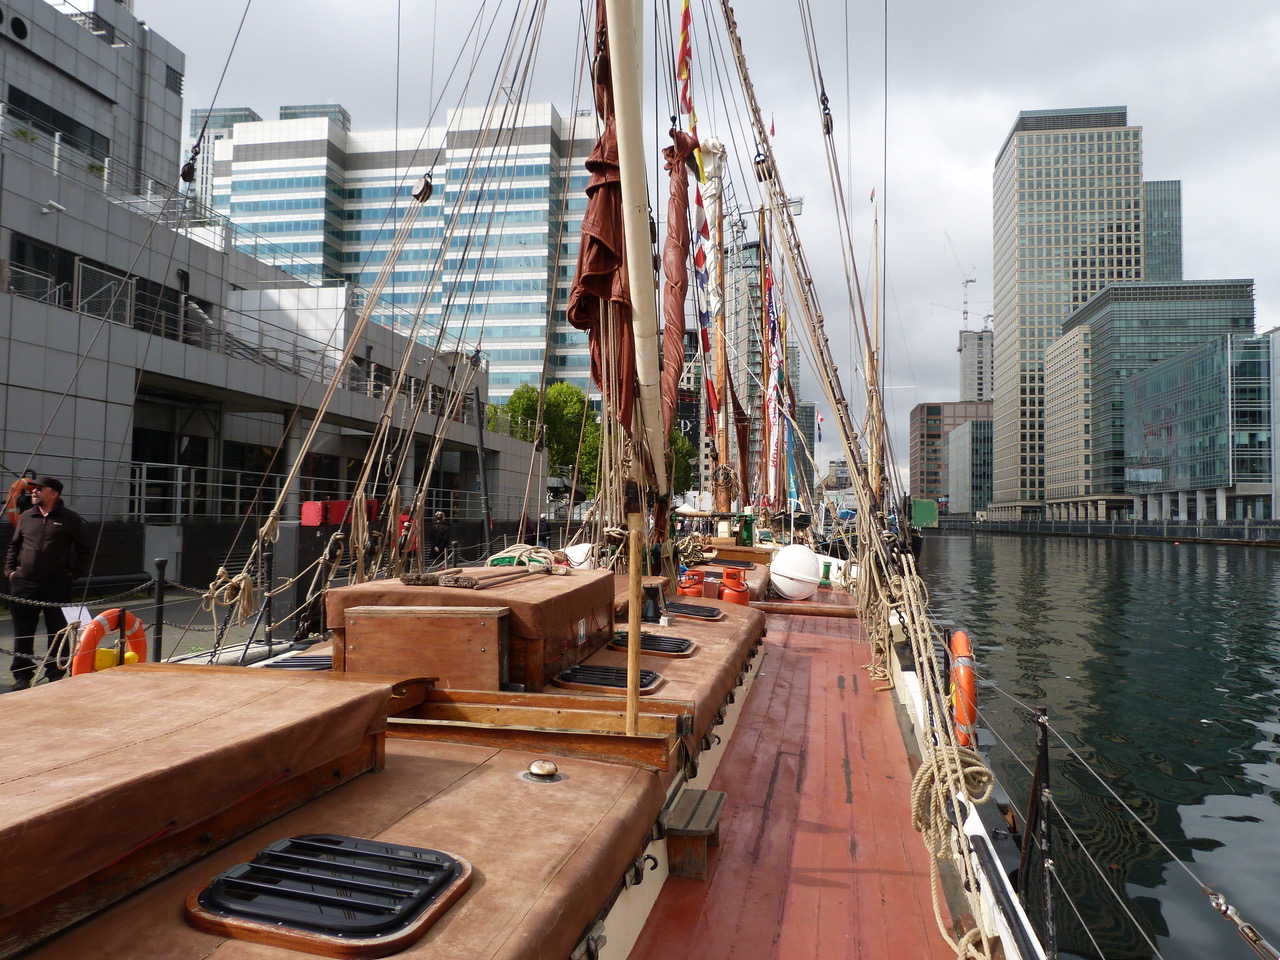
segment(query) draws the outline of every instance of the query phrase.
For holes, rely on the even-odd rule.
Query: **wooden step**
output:
[[[709,877],[708,851],[710,846],[719,846],[719,819],[727,797],[723,791],[686,789],[681,792],[672,808],[665,815],[669,872],[674,876],[705,880]]]

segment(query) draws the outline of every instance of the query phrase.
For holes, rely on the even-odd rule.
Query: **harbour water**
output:
[[[1232,959],[1255,956],[1230,923],[1214,910],[1196,879],[1222,895],[1273,944],[1280,944],[1280,552],[1262,548],[930,531],[921,562],[934,617],[952,621],[972,636],[983,682],[979,695],[983,721],[998,737],[992,768],[1021,809],[1025,809],[1036,737],[1028,707],[1044,706],[1060,739],[1051,738],[1051,788],[1070,826],[1054,823],[1054,860],[1068,895],[1054,907],[1062,948],[1084,956]],[[1117,792],[1176,856],[1163,849],[1110,797],[1107,786]],[[1073,919],[1073,909],[1106,918],[1090,939]],[[1098,867],[1080,854],[1070,832],[1083,837]]]

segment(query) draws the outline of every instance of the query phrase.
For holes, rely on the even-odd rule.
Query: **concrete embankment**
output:
[[[991,521],[976,521],[965,518],[940,517],[938,530],[948,533],[1004,533],[1037,536],[1060,536],[1212,543],[1249,546],[1280,547],[1280,520],[1247,520],[1227,524],[1160,522],[1135,522]]]

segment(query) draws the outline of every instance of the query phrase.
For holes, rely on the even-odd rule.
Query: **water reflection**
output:
[[[1146,542],[982,535],[939,535],[927,539],[922,563],[935,614],[967,629],[974,641],[982,671],[1000,690],[979,690],[984,718],[1013,749],[992,756],[997,774],[1023,806],[1029,779],[1021,763],[1032,756],[1034,738],[1023,703],[1048,706],[1053,726],[1128,803],[1195,874],[1223,892],[1273,942],[1280,938],[1280,924],[1271,918],[1280,862],[1280,554],[1258,549]],[[1253,956],[1178,864],[1123,814],[1098,781],[1060,745],[1055,750],[1055,796],[1078,832],[1090,834],[1104,878],[1077,854],[1057,859],[1081,911],[1094,912],[1108,885],[1123,892],[1163,956],[1172,958]],[[1136,929],[1121,916],[1107,920],[1106,957],[1151,956]],[[1086,956],[1098,953],[1077,931],[1063,945]]]

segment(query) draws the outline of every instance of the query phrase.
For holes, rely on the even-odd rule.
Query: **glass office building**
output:
[[[1144,213],[1143,226],[1144,278],[1149,281],[1177,281],[1183,278],[1182,260],[1181,181],[1145,181],[1143,188],[1143,201]]]
[[[352,132],[348,113],[336,104],[281,109],[281,120],[235,124],[233,136],[216,144],[213,204],[239,227],[238,248],[316,282],[354,281],[366,290],[385,283],[371,320],[404,333],[416,327],[427,342],[479,344],[489,362],[490,397],[500,404],[521,384],[563,379],[591,392],[586,335],[569,326],[564,313],[576,264],[587,177],[583,164],[598,134],[593,116],[562,117],[550,104],[528,104],[495,117],[489,107],[451,110],[444,126],[416,130]],[[412,196],[428,172],[434,185],[431,197],[421,206]]]
[[[991,420],[992,406],[989,402],[965,402],[918,403],[911,411],[909,418],[910,449],[909,454],[909,491],[912,497],[927,499],[947,499],[949,487],[947,468],[946,444],[949,434],[962,424],[975,420]]]
[[[993,447],[994,467],[992,519],[1040,515],[1045,490],[1044,354],[1070,312],[1110,283],[1143,279],[1142,180],[1142,130],[1127,123],[1127,108],[1118,106],[1021,112],[997,156],[993,181],[994,381]]]
[[[1100,519],[1127,513],[1130,505],[1125,492],[1125,458],[1126,450],[1124,382],[1132,376],[1208,340],[1231,334],[1251,334],[1254,329],[1255,311],[1252,279],[1167,282],[1127,282],[1105,287],[1064,322],[1062,341],[1078,330],[1089,331],[1088,357],[1079,364],[1066,349],[1052,349],[1046,359],[1046,379],[1053,383],[1053,396],[1048,398],[1047,439],[1051,473],[1062,473],[1059,454],[1083,461],[1089,484],[1050,484],[1047,494],[1047,513],[1053,517],[1076,516],[1072,501],[1085,496],[1090,504],[1089,518]],[[1062,416],[1064,410],[1083,407],[1089,415],[1084,419]]]
[[[1135,516],[1144,519],[1217,520],[1252,518],[1265,520],[1272,516],[1273,352],[1276,334],[1222,336],[1134,376],[1125,383],[1126,490],[1134,499]]]

